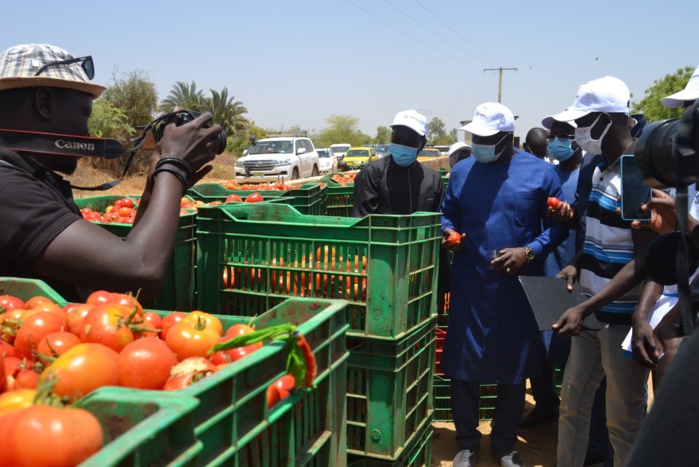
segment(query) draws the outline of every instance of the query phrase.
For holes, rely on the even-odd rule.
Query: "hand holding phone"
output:
[[[651,188],[643,182],[643,173],[637,165],[633,155],[623,155],[620,160],[621,174],[621,215],[622,219],[630,221],[638,220],[641,221],[647,221],[651,220],[651,211],[642,211],[641,207],[650,201],[651,197]]]

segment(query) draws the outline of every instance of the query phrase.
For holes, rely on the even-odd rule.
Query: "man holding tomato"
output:
[[[214,159],[215,139],[221,130],[219,125],[209,126],[213,117],[206,114],[178,127],[170,122],[155,149],[146,185],[132,230],[124,240],[85,220],[75,204],[70,185],[59,173],[71,175],[77,167],[77,158],[44,151],[0,149],[0,219],[0,276],[42,278],[69,301],[78,301],[88,293],[78,289],[140,292],[140,297],[146,299],[158,295],[175,244],[183,185],[195,183],[212,169],[205,165]],[[63,49],[46,44],[26,44],[11,47],[0,54],[0,129],[80,137],[89,136],[88,121],[92,111],[92,101],[101,95],[105,87],[92,83],[94,68],[92,57],[75,57]],[[155,163],[167,156],[158,173]]]
[[[541,350],[537,325],[523,290],[517,278],[519,274],[543,276],[545,255],[559,242],[565,230],[549,217],[550,207],[546,204],[549,198],[562,198],[561,186],[553,165],[514,147],[514,117],[508,108],[498,103],[486,103],[477,107],[473,121],[462,128],[472,134],[472,156],[455,165],[442,207],[442,229],[446,248],[455,251],[448,327],[441,363],[442,370],[451,380],[452,411],[457,432],[456,438],[460,451],[454,460],[454,467],[474,466],[481,436],[478,427],[479,385],[497,382],[497,404],[491,438],[492,452],[503,466],[522,466],[522,459],[515,450],[516,434],[525,402],[525,379],[537,375],[541,368]],[[455,233],[463,235],[460,242],[446,240]],[[568,203],[560,202],[556,209],[563,209]]]

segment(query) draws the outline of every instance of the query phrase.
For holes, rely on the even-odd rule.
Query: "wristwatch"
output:
[[[535,257],[535,253],[534,252],[530,247],[526,246],[524,246],[525,254],[528,262],[532,261]]]

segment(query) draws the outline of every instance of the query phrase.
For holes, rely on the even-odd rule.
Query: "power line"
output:
[[[359,9],[368,15],[385,24],[391,28],[404,35],[409,37],[414,40],[452,59],[472,67],[476,67],[476,66],[446,52],[429,44],[418,38],[406,32],[399,29],[392,24],[386,21],[363,8],[356,4],[350,0],[344,0],[348,3]]]
[[[419,0],[414,1],[419,5],[435,18],[443,24],[449,29],[465,41],[486,55],[494,59],[496,63],[501,61],[482,49],[465,37],[459,32],[455,29],[449,24],[440,18],[430,10],[422,4]]]
[[[417,24],[424,29],[438,37],[451,46],[470,56],[475,59],[483,62],[488,63],[488,62],[472,54],[468,51],[462,48],[431,29],[421,22],[417,20],[396,6],[392,4],[389,0],[383,0],[390,6]]]

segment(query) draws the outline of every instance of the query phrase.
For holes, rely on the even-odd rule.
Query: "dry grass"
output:
[[[106,191],[101,192],[97,191],[74,190],[74,196],[77,198],[102,195],[139,195],[144,191],[146,177],[146,173],[129,173],[118,185]],[[79,163],[78,168],[74,174],[68,178],[74,186],[96,186],[115,179],[116,177],[104,171],[99,170],[85,164]],[[233,166],[236,158],[228,153],[224,153],[217,156],[213,164],[213,169],[201,182],[221,182],[234,178]]]

